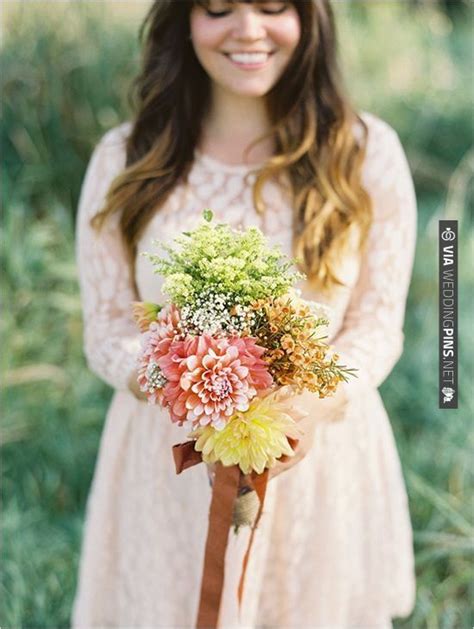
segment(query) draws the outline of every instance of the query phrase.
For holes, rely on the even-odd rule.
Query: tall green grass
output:
[[[3,449],[3,557],[1,626],[12,628],[67,627],[74,591],[84,512],[103,422],[111,391],[87,371],[82,354],[82,326],[74,257],[74,218],[79,188],[92,147],[105,130],[128,117],[126,90],[137,66],[138,48],[128,22],[113,18],[113,11],[100,17],[76,4],[69,8],[67,24],[62,13],[48,13],[47,20],[31,6],[8,26],[1,56],[4,103],[1,136],[4,160],[3,213],[1,231],[2,294],[3,298],[2,407],[5,411],[0,435]],[[429,5],[408,12],[404,3],[375,3],[363,11],[337,2],[344,65],[350,89],[359,107],[375,112],[398,129],[409,157],[419,197],[419,241],[407,311],[405,354],[381,389],[396,436],[408,488],[415,536],[418,591],[414,614],[395,626],[413,629],[463,628],[472,627],[472,466],[469,456],[474,442],[469,420],[474,406],[470,392],[472,343],[469,294],[474,284],[474,273],[469,262],[473,239],[467,208],[472,204],[468,57],[469,29]],[[460,317],[460,402],[458,411],[437,410],[437,222],[444,216],[460,219],[461,312]]]

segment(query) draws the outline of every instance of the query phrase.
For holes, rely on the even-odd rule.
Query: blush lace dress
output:
[[[303,400],[315,423],[314,442],[309,454],[295,466],[269,482],[264,510],[249,560],[240,619],[237,610],[237,585],[250,529],[230,533],[223,596],[219,622],[220,628],[300,629],[391,628],[391,617],[408,615],[414,606],[415,586],[412,533],[405,485],[390,422],[377,389],[402,354],[405,303],[412,270],[416,231],[416,201],[411,174],[397,133],[385,122],[369,112],[361,112],[369,128],[369,145],[364,167],[364,182],[373,200],[374,218],[366,255],[352,254],[342,261],[339,273],[347,283],[326,299],[301,282],[302,296],[323,302],[332,308],[330,338],[345,364],[361,369],[358,377],[340,386],[335,398],[320,400],[310,393]],[[206,466],[201,463],[176,476],[171,446],[186,440],[187,430],[172,424],[166,412],[136,399],[126,387],[139,347],[139,337],[131,316],[131,300],[164,302],[160,281],[147,257],[137,256],[136,277],[139,295],[134,292],[115,217],[98,237],[88,222],[101,206],[112,179],[125,167],[124,140],[131,127],[128,121],[106,133],[94,151],[82,186],[77,223],[77,254],[84,319],[84,345],[89,368],[115,390],[105,421],[93,482],[87,504],[78,583],[72,614],[72,628],[90,629],[99,627],[193,629],[198,605],[211,492]],[[152,238],[169,241],[180,232],[197,226],[204,208],[211,207],[216,218],[236,226],[258,225],[271,241],[291,256],[291,211],[283,180],[267,183],[264,192],[267,209],[262,217],[253,208],[251,190],[255,166],[224,164],[197,150],[188,181],[179,185],[149,224],[137,251],[153,250]]]

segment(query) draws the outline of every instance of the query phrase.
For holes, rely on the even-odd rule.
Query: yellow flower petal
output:
[[[238,464],[245,475],[253,471],[261,474],[265,468],[271,468],[282,455],[293,456],[294,452],[289,443],[288,437],[297,438],[302,434],[294,419],[301,419],[305,414],[300,410],[292,407],[291,400],[293,393],[291,387],[283,387],[263,397],[257,397],[252,400],[247,411],[237,413],[231,417],[223,429],[217,430],[211,426],[197,428],[187,436],[196,439],[195,450],[201,452],[204,462],[220,461],[225,466]]]

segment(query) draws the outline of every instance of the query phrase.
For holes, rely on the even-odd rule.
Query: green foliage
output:
[[[269,247],[263,234],[257,227],[251,227],[242,231],[235,230],[225,224],[211,224],[212,212],[206,209],[203,221],[197,228],[174,239],[174,245],[156,242],[169,256],[163,257],[148,253],[144,253],[153,263],[155,271],[166,278],[163,290],[177,306],[183,306],[195,300],[209,290],[230,296],[235,303],[246,305],[256,300],[281,295],[289,289],[295,282],[304,277],[302,273],[292,270],[292,263],[275,247]]]
[[[32,221],[28,211],[20,205],[12,205],[3,218],[0,246],[2,269],[1,290],[5,305],[1,328],[3,341],[1,406],[4,410],[0,435],[2,448],[3,560],[0,625],[11,628],[28,627],[41,628],[67,626],[75,584],[84,508],[93,472],[99,439],[110,393],[85,367],[82,355],[82,322],[73,253],[73,232],[69,215],[62,208],[51,206],[49,217],[42,221]]]
[[[127,118],[127,95],[130,79],[137,69],[138,51],[134,35],[126,23],[111,18],[110,7],[105,16],[100,3],[68,3],[68,9],[60,9],[63,3],[41,2],[37,8],[34,3],[24,3],[11,18],[5,31],[1,59],[0,85],[3,98],[1,136],[2,158],[5,169],[2,191],[4,204],[10,204],[13,199],[21,201],[31,216],[41,218],[48,214],[52,203],[74,211],[85,165],[94,146],[105,131]]]
[[[473,244],[473,235],[465,221],[459,225],[462,237],[459,243],[460,274],[459,355],[459,410],[439,410],[437,402],[438,389],[437,230],[440,212],[428,202],[422,211],[432,209],[433,215],[425,222],[422,214],[419,227],[420,238],[415,264],[415,270],[408,301],[405,329],[405,352],[391,375],[381,388],[381,394],[390,413],[409,493],[411,516],[414,528],[417,578],[417,605],[410,619],[395,625],[404,629],[420,628],[471,627],[474,621],[468,600],[473,600],[473,550],[472,489],[474,485],[472,459],[474,436],[471,425],[474,408],[471,383],[473,379],[472,358],[474,347],[470,314],[472,307],[468,295],[474,291],[474,273],[467,263]]]
[[[4,164],[1,248],[3,311],[2,393],[3,505],[2,627],[67,627],[76,580],[84,511],[110,391],[87,370],[82,354],[82,326],[73,249],[73,218],[84,170],[92,148],[103,131],[128,117],[124,97],[136,67],[135,28],[113,17],[109,8],[99,18],[84,10],[83,3],[68,3],[67,21],[57,7],[62,3],[31,3],[6,29],[1,53],[3,106],[1,137]],[[359,106],[380,115],[399,131],[414,175],[419,201],[419,240],[405,326],[405,353],[381,390],[393,425],[408,488],[415,538],[418,588],[416,608],[410,618],[395,624],[406,629],[462,629],[472,626],[472,515],[469,504],[473,484],[471,463],[473,399],[470,395],[473,347],[468,293],[474,288],[474,276],[468,260],[473,244],[467,209],[472,203],[472,172],[469,57],[470,33],[468,20],[457,23],[429,2],[407,11],[401,3],[337,3],[343,58],[351,93]],[[437,223],[444,217],[460,219],[460,408],[456,411],[437,411]],[[56,8],[45,16],[47,6]]]
[[[418,195],[443,194],[448,185],[452,171],[472,146],[472,73],[468,60],[471,55],[470,30],[469,20],[455,22],[446,14],[439,11],[435,3],[429,1],[407,10],[407,2],[395,2],[337,2],[333,4],[337,12],[343,70],[352,98],[359,109],[367,110],[379,115],[396,129],[408,151]]]

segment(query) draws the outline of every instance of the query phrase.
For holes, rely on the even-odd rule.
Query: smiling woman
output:
[[[249,3],[208,0],[203,7],[200,2],[191,12],[191,35],[195,52],[202,66],[220,90],[228,89],[241,95],[252,96],[263,96],[277,82],[290,60],[300,39],[300,26],[298,13],[290,2],[269,2]]]
[[[411,612],[415,588],[411,529],[404,483],[387,413],[376,389],[390,373],[402,350],[405,301],[412,268],[416,223],[416,202],[410,172],[397,134],[386,122],[367,112],[356,112],[344,90],[337,61],[335,29],[330,0],[295,2],[226,2],[222,0],[155,0],[146,21],[143,66],[136,83],[136,112],[132,120],[110,130],[96,147],[84,180],[78,212],[78,258],[85,325],[85,350],[90,368],[117,390],[108,413],[88,507],[78,589],[73,612],[73,627],[193,627],[198,607],[210,495],[207,471],[196,465],[177,478],[172,464],[171,447],[186,437],[161,408],[143,404],[143,391],[137,391],[136,359],[140,338],[132,319],[132,301],[164,303],[163,287],[142,255],[154,237],[169,244],[178,233],[195,228],[204,207],[212,208],[217,221],[236,227],[256,226],[288,256],[295,256],[307,277],[300,285],[303,298],[324,303],[332,310],[330,337],[344,364],[359,368],[359,378],[341,386],[334,398],[319,399],[315,393],[302,396],[301,403],[310,418],[295,455],[272,469],[264,511],[254,535],[239,618],[237,586],[249,534],[245,529],[229,540],[221,605],[215,603],[220,627],[329,627],[391,627],[391,617]]]

